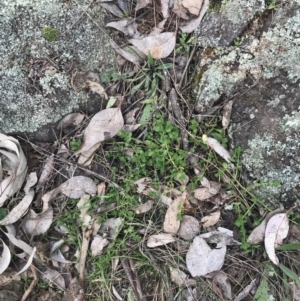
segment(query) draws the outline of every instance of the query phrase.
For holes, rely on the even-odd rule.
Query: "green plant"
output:
[[[238,36],[235,40],[234,38],[234,46],[239,46],[241,44],[241,40]]]
[[[145,65],[141,70],[138,75],[131,79],[124,80],[127,82],[132,83],[139,82],[130,89],[130,94],[134,95],[133,94],[140,89],[145,89],[147,92],[147,96],[151,99],[157,95],[157,91],[160,85],[160,80],[164,80],[163,71],[172,67],[174,65],[171,63],[164,63],[159,60],[154,59],[149,52],[147,57],[147,61]]]
[[[276,10],[277,10],[277,7],[278,9],[276,2],[278,1],[274,0],[271,0],[270,4],[268,5],[268,9],[273,10],[271,9]]]
[[[42,33],[42,34],[47,41],[52,42],[56,41],[59,34],[59,30],[56,29],[49,26],[47,26],[43,28]]]
[[[70,146],[72,151],[76,151],[80,148],[82,144],[82,140],[80,139],[75,139],[75,138],[70,141]]]
[[[188,37],[189,36],[185,33],[181,33],[180,37],[179,38],[179,42],[177,46],[176,45],[175,53],[177,54],[183,51],[186,53],[189,53],[192,45],[195,38],[194,36]]]

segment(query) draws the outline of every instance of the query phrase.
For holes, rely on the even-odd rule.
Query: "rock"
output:
[[[217,47],[230,46],[234,41],[247,28],[248,24],[254,17],[258,13],[264,10],[265,6],[265,0],[250,0],[246,1],[242,0],[231,0],[229,1],[223,1],[224,3],[219,11],[208,14],[200,25],[198,32],[199,32],[198,40],[200,45],[204,47]]]
[[[179,236],[184,239],[189,240],[193,239],[195,236],[199,234],[200,230],[200,225],[197,219],[191,216],[185,215],[182,218],[180,225],[180,227],[177,233],[178,235]]]
[[[85,91],[75,92],[70,83],[72,70],[76,67],[80,70],[91,70],[100,73],[113,68],[115,57],[114,52],[110,46],[107,34],[103,31],[104,25],[104,14],[100,6],[87,0],[76,2],[68,2],[56,0],[51,1],[45,0],[21,1],[1,1],[0,8],[0,130],[9,134],[26,134],[29,138],[44,141],[48,141],[55,138],[54,132],[55,124],[65,115],[74,111],[82,111],[89,114],[97,112],[101,109],[102,100],[100,96]]]
[[[244,167],[243,176],[248,184],[261,180],[264,184],[257,188],[255,194],[266,204],[276,207],[283,202],[288,207],[300,198],[300,188],[299,184],[300,140],[298,133],[300,128],[300,96],[299,92],[300,74],[300,51],[300,0],[292,0],[280,5],[274,14],[268,16],[268,10],[249,26],[249,31],[242,36],[240,46],[218,49],[218,53],[213,60],[204,56],[200,64],[203,69],[198,89],[196,111],[204,113],[213,105],[228,98],[234,99],[232,122],[229,131],[231,138],[231,148],[241,146],[243,150],[242,163]]]

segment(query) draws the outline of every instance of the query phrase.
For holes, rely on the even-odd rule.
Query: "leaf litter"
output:
[[[97,210],[91,211],[91,202],[99,187],[91,177],[74,175],[60,184],[55,183],[56,187],[42,195],[43,208],[32,207],[32,200],[37,197],[35,193],[41,190],[54,172],[55,162],[62,152],[65,159],[72,157],[72,152],[67,148],[68,141],[59,145],[63,151],[48,155],[35,189],[36,179],[23,188],[25,194],[0,222],[8,229],[6,234],[8,245],[2,239],[2,254],[0,265],[2,273],[9,267],[12,253],[27,259],[24,270],[35,265],[39,270],[38,275],[44,280],[66,290],[64,300],[84,300],[83,284],[88,272],[86,259],[89,249],[93,258],[104,256],[123,231],[133,231],[122,219],[117,217],[100,220],[94,213],[109,212],[118,208],[117,202],[107,205],[105,193],[100,196]],[[169,267],[171,280],[180,288],[197,286],[197,282],[186,273],[194,277],[212,277],[214,292],[222,298],[232,299],[231,286],[227,276],[222,270],[228,245],[237,246],[242,244],[233,238],[233,232],[227,228],[215,227],[217,222],[222,222],[221,207],[231,196],[226,194],[224,187],[216,175],[213,182],[203,176],[200,165],[194,168],[195,174],[201,178],[201,186],[190,189],[191,174],[183,173],[173,177],[180,191],[170,187],[153,185],[151,178],[144,177],[134,183],[138,186],[137,192],[141,197],[138,206],[130,207],[130,212],[146,219],[153,216],[154,212],[164,207],[163,225],[155,233],[151,224],[140,231],[144,236],[146,246],[151,249],[147,254],[152,261],[157,261],[153,254],[167,250],[180,250],[180,245],[186,248],[186,265],[181,264],[179,268]],[[190,33],[198,27],[209,6],[209,1],[169,1],[161,0],[161,13],[163,17],[147,33],[143,30],[138,16],[131,19],[123,17],[131,11],[125,1],[95,1],[121,19],[106,25],[123,33],[130,44],[123,47],[112,41],[113,48],[128,61],[140,68],[150,57],[158,60],[170,58],[177,46],[176,41],[177,32],[170,25],[170,17],[174,13],[180,18],[179,27],[182,33]],[[138,107],[132,109],[127,116],[123,116],[123,108],[114,97],[107,106],[93,117],[79,137],[84,140],[75,154],[78,159],[77,163],[87,171],[94,161],[94,155],[101,146],[112,139],[123,130],[138,132],[142,135],[152,116],[152,110],[145,122],[137,123],[139,114],[144,117],[145,112]],[[68,243],[63,239],[50,242],[57,246],[49,253],[54,267],[42,265],[41,253],[30,243],[40,235],[47,233],[54,222],[56,206],[63,200],[76,199],[80,215],[76,221],[80,223],[81,231],[79,235],[82,244],[78,254],[79,261],[78,270],[79,277],[70,277],[71,281],[62,276],[60,268],[72,264],[67,252],[62,251],[65,247],[69,249]],[[15,194],[20,191],[27,173],[27,162],[19,142],[14,138],[0,134],[0,170],[1,190],[0,201],[2,206]],[[275,251],[276,246],[281,245],[289,231],[287,215],[276,213],[268,216],[259,229],[247,239],[249,243],[259,243],[264,240],[267,253],[272,263],[279,264]],[[90,71],[78,71],[77,69],[72,72],[71,84],[75,91],[87,89],[108,100],[107,90],[100,82],[97,74]],[[137,300],[145,300],[141,283],[133,259],[124,259],[121,263],[129,281],[133,294]],[[71,113],[61,120],[57,127],[64,135],[78,129],[85,117],[82,113]],[[233,168],[231,155],[217,139],[203,135],[203,142],[221,157]],[[206,212],[204,217],[185,215],[201,209],[202,201],[215,205],[213,212]],[[222,127],[228,129],[232,105],[231,100],[223,108]],[[151,1],[140,0],[134,8],[136,14],[142,13],[154,5]],[[234,299],[240,300],[249,294],[255,283],[251,282]],[[176,58],[174,69],[178,74],[184,69],[179,64],[185,65],[187,60]],[[69,231],[62,225],[53,225],[57,234],[66,237]],[[112,286],[114,296],[120,300],[124,300],[120,288]],[[191,290],[188,300],[193,300],[197,290]],[[131,96],[144,91],[142,84]],[[179,121],[181,113],[179,108],[174,120]],[[200,221],[204,229],[211,227],[209,232],[201,231]],[[14,246],[22,250],[24,254],[15,252]],[[144,246],[140,244],[139,247],[142,251]],[[154,106],[149,102],[148,108]],[[22,227],[14,228],[20,223]],[[27,237],[22,236],[21,229]],[[132,150],[132,158],[136,151]]]

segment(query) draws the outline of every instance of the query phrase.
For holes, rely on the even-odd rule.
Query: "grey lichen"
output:
[[[250,21],[256,13],[257,13],[264,10],[265,6],[265,1],[263,0],[250,0],[246,1],[242,0],[233,0],[235,1],[230,0],[225,2],[225,5],[222,6],[221,10],[224,14],[228,20],[229,20],[234,24],[239,24],[241,21],[246,22]]]
[[[70,85],[70,74],[61,67],[65,64],[76,65],[85,70],[94,70],[101,71],[113,68],[115,55],[109,43],[109,38],[103,30],[104,26],[104,15],[99,5],[86,0],[78,2],[68,2],[57,0],[17,0],[11,1],[5,0],[0,2],[0,125],[0,129],[6,132],[33,132],[48,123],[52,123],[58,120],[64,115],[89,102],[89,99],[85,92],[76,93]],[[53,65],[51,61],[59,67],[54,75],[49,75],[42,74],[33,81],[29,76],[31,65],[38,60],[43,60]],[[43,36],[42,30],[47,26],[56,29],[60,32],[55,41],[49,42]]]
[[[200,112],[206,111],[222,94],[229,95],[233,86],[238,84],[245,79],[248,73],[256,80],[273,78],[278,75],[283,71],[287,72],[287,77],[294,83],[300,79],[299,48],[300,48],[300,6],[297,1],[293,0],[289,5],[294,10],[290,10],[294,13],[283,25],[281,19],[284,14],[284,8],[279,8],[274,21],[275,26],[263,34],[259,43],[255,40],[249,45],[242,45],[215,61],[204,73],[198,87],[196,87],[197,95],[197,101],[196,110]]]

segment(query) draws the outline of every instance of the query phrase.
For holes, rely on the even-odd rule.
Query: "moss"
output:
[[[56,41],[59,33],[59,30],[53,28],[49,26],[47,26],[43,28],[42,33],[44,37],[47,41],[52,42]]]

